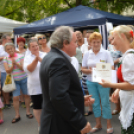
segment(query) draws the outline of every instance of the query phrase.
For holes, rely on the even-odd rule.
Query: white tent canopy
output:
[[[5,33],[9,32],[13,32],[13,29],[17,27],[19,27],[23,25],[28,24],[23,22],[22,22],[9,19],[5,18],[0,16],[0,33],[4,33],[7,32]]]

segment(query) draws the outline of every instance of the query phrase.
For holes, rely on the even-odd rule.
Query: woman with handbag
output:
[[[6,78],[6,71],[5,70],[3,61],[4,57],[8,56],[8,55],[4,50],[4,45],[8,42],[12,42],[12,40],[9,34],[3,34],[2,38],[1,36],[2,41],[2,45],[0,45],[0,66],[1,80],[1,88],[3,88],[4,82]],[[10,100],[9,102],[10,98],[9,100],[10,96],[9,98],[9,93],[2,92],[2,95],[4,99],[3,98],[4,105],[3,109],[6,109],[4,108],[9,109],[11,108]]]
[[[21,118],[20,119],[19,108],[19,99],[20,91],[21,89],[25,97],[26,111],[26,117],[30,118],[29,119],[33,118],[33,116],[30,112],[30,98],[27,93],[27,75],[23,70],[23,61],[24,57],[21,56],[16,53],[15,52],[15,47],[13,43],[6,43],[4,47],[6,52],[10,55],[9,56],[4,58],[4,65],[6,72],[7,73],[12,75],[16,86],[16,90],[15,90],[11,93],[13,93],[13,103],[15,111],[15,117],[12,121],[12,123],[14,123],[18,122]]]

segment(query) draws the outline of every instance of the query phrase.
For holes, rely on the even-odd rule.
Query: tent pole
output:
[[[106,24],[102,25],[99,26],[99,31],[101,34],[103,39],[102,40],[102,44],[104,49],[107,49],[108,45],[108,35],[107,31]]]
[[[20,36],[18,35],[14,35],[14,40],[15,48],[17,48],[17,38]]]

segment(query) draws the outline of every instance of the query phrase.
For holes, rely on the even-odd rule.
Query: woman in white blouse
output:
[[[39,50],[39,46],[36,39],[31,39],[28,44],[28,47],[30,51],[26,56],[25,54],[24,63],[24,71],[27,73],[28,77],[28,92],[30,96],[31,94],[31,98],[33,103],[33,112],[36,119],[38,123],[38,124],[40,128],[40,119],[42,108],[42,92],[40,82],[39,75],[39,71],[42,59],[43,59],[46,54],[47,53],[41,52]]]
[[[96,126],[90,131],[93,133],[98,131],[102,129],[101,120],[101,107],[102,105],[102,117],[107,120],[107,134],[112,134],[113,132],[113,130],[110,119],[112,118],[111,111],[111,109],[109,101],[109,94],[110,88],[103,88],[102,86],[95,82],[92,82],[91,75],[92,77],[92,68],[95,67],[96,67],[96,63],[102,63],[100,62],[107,63],[111,63],[111,67],[113,68],[113,64],[114,64],[111,56],[109,52],[108,51],[101,48],[102,38],[101,34],[97,32],[94,32],[94,33],[90,35],[89,40],[92,47],[92,49],[85,53],[83,58],[82,65],[82,72],[85,74],[87,74],[87,85],[89,94],[95,99],[95,103],[93,105],[93,112],[96,119]],[[101,100],[101,106],[100,104],[100,99]]]
[[[121,83],[110,83],[106,81],[103,80],[103,83],[100,84],[104,87],[118,88],[117,89],[113,94],[112,97],[112,101],[116,103],[117,102],[119,97],[120,97],[121,105],[121,110],[119,118],[122,126],[121,130],[121,134],[133,134],[134,132],[134,92],[134,52],[134,40],[133,42],[134,35],[132,30],[130,27],[123,25],[119,26],[117,26],[111,33],[113,38],[111,44],[114,45],[115,48],[123,53],[123,55],[121,63],[122,63],[118,69],[117,71],[117,75]]]

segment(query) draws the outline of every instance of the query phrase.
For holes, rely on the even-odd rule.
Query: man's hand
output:
[[[116,89],[112,95],[111,100],[113,103],[118,103],[119,95],[119,93],[120,89]]]
[[[85,134],[89,132],[90,132],[91,128],[92,130],[90,123],[88,121],[86,125],[81,131],[81,134]]]
[[[92,105],[94,103],[95,99],[90,97],[92,97],[92,95],[87,95],[85,96],[84,97],[84,105],[87,106]]]

